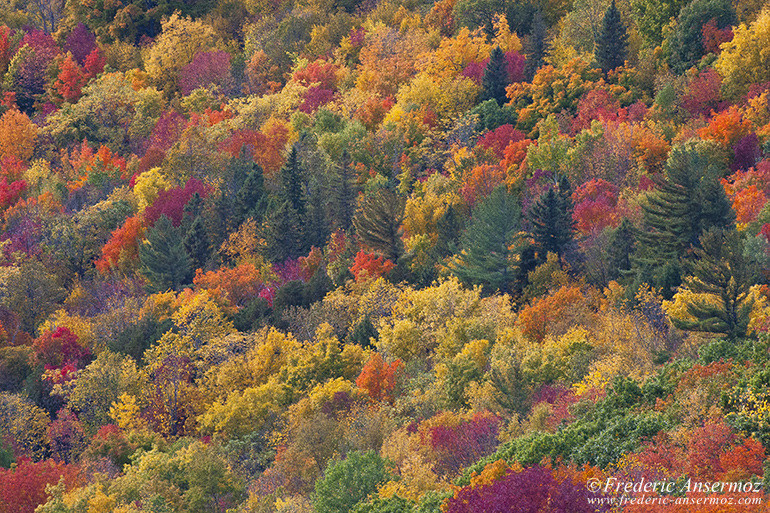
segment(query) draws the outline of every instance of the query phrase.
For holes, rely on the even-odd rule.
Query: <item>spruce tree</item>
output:
[[[293,145],[285,164],[280,171],[280,175],[282,182],[284,198],[288,201],[290,206],[297,214],[301,218],[305,217],[306,209],[306,200],[305,196],[303,171],[300,163],[296,146]]]
[[[512,265],[514,254],[512,246],[516,235],[520,229],[520,205],[508,192],[505,185],[500,185],[482,202],[475,209],[467,227],[460,240],[461,250],[450,271],[463,283],[469,285],[481,285],[489,292],[499,291],[510,292],[512,283],[516,275]]]
[[[682,329],[721,334],[732,340],[745,336],[754,302],[750,287],[755,283],[759,270],[759,264],[745,254],[743,241],[738,231],[712,228],[700,237],[700,247],[694,250],[695,259],[688,262],[687,269],[692,274],[685,279],[686,288],[700,296],[686,303],[687,313],[696,320],[688,320],[672,316],[674,325]]]
[[[534,13],[531,25],[531,29],[528,35],[524,49],[526,57],[525,68],[525,77],[527,81],[531,81],[535,75],[537,71],[542,65],[544,61],[546,50],[546,45],[547,29],[539,10]]]
[[[266,222],[265,238],[267,246],[268,258],[274,262],[278,262],[299,257],[304,254],[301,227],[297,214],[288,201],[283,201],[273,210]]]
[[[628,37],[626,28],[621,18],[620,13],[616,6],[615,0],[613,0],[610,6],[606,11],[603,19],[602,28],[596,42],[596,48],[595,53],[596,59],[602,70],[606,73],[624,64],[627,54],[627,41]]]
[[[193,269],[203,269],[210,255],[210,249],[208,237],[202,217],[198,214],[190,225],[185,236],[184,245],[190,257]]]
[[[167,216],[163,215],[156,222],[154,226],[147,230],[146,242],[139,246],[140,271],[147,279],[149,283],[147,287],[150,292],[162,292],[170,289],[175,291],[192,280],[191,263],[178,229],[174,227]]]
[[[506,89],[509,83],[507,65],[505,55],[498,45],[491,52],[489,62],[486,67],[482,82],[483,90],[483,100],[496,100],[497,104],[501,106],[507,102]]]
[[[254,218],[257,222],[261,221],[263,215],[266,207],[266,193],[264,185],[263,169],[258,164],[253,163],[241,187],[236,196],[235,205],[237,224],[241,223],[249,217]]]
[[[534,240],[534,246],[537,252],[538,263],[546,262],[548,252],[555,253],[560,259],[573,239],[575,223],[572,216],[572,206],[570,186],[567,180],[562,178],[558,187],[550,189],[542,194],[532,206],[528,213],[528,219],[531,226],[531,233]]]
[[[337,227],[347,231],[351,226],[353,217],[355,213],[355,199],[357,194],[350,163],[348,151],[344,149],[341,161],[334,176],[333,186],[331,192],[331,198],[334,204],[335,223]]]
[[[353,220],[356,231],[365,246],[380,253],[395,263],[403,253],[402,233],[401,226],[404,216],[405,198],[390,188],[383,187],[366,195],[360,205]]]

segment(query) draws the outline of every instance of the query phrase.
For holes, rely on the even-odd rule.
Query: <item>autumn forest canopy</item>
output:
[[[750,483],[730,511],[766,512],[764,488],[770,431],[770,10],[759,0],[40,0],[0,0],[0,513],[293,513],[490,513],[675,512],[726,511],[719,504],[598,504],[592,482],[654,480],[680,483],[675,492],[655,490],[650,497],[676,499],[728,497],[680,486],[692,481]]]

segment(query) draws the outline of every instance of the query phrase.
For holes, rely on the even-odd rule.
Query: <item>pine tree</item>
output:
[[[499,291],[510,292],[515,275],[512,265],[514,254],[514,239],[520,228],[520,205],[508,192],[505,185],[500,185],[481,203],[475,209],[467,228],[460,239],[461,251],[451,268],[452,273],[467,285],[481,284],[489,292]]]
[[[405,198],[389,188],[381,188],[364,196],[353,220],[353,224],[364,245],[371,249],[380,253],[386,258],[396,263],[403,253],[402,231],[401,226],[404,216]]]
[[[539,263],[545,262],[548,252],[555,253],[561,259],[567,247],[573,241],[574,227],[575,223],[572,217],[572,206],[570,186],[566,178],[562,178],[556,188],[551,188],[542,194],[529,210],[528,219],[531,226],[531,233],[534,240],[534,246],[537,252]]]
[[[612,0],[612,3],[605,13],[603,20],[602,29],[597,39],[595,53],[597,62],[605,73],[606,73],[624,64],[627,54],[627,44],[628,37],[625,25],[622,21],[619,11],[616,6],[615,0]]]
[[[190,257],[193,269],[203,269],[210,255],[209,239],[201,216],[199,215],[194,219],[186,233],[184,241],[184,245]]]
[[[672,317],[672,321],[677,328],[721,334],[732,340],[745,336],[747,331],[751,312],[754,302],[750,289],[757,277],[759,267],[757,263],[745,255],[744,244],[740,233],[734,230],[711,228],[700,237],[700,248],[694,249],[695,259],[689,262],[687,267],[691,274],[685,280],[686,287],[694,293],[705,295],[704,299],[695,299],[686,304],[687,311],[695,320],[690,320]]]
[[[506,57],[498,45],[491,52],[489,62],[486,67],[482,82],[483,88],[483,100],[495,100],[501,106],[507,102],[506,88],[509,84]]]
[[[296,212],[292,207],[288,201],[284,201],[273,210],[266,222],[265,238],[267,246],[268,258],[274,262],[280,262],[289,259],[296,258],[304,254],[301,227],[301,223]]]
[[[611,232],[609,239],[608,261],[609,279],[611,280],[620,278],[624,272],[630,271],[632,264],[631,258],[635,242],[635,236],[634,227],[628,219],[624,218],[619,226]]]
[[[681,259],[687,257],[687,251],[691,246],[698,247],[700,234],[711,228],[732,228],[735,222],[735,214],[725,193],[718,181],[722,171],[709,147],[703,142],[691,141],[673,148],[666,164],[665,176],[657,180],[656,189],[648,195],[642,206],[642,225],[636,236],[637,241],[632,260],[632,271],[635,278],[634,289],[644,282],[661,290],[665,298],[672,297],[674,288],[681,283]]]
[[[188,283],[192,280],[191,263],[178,229],[174,227],[167,216],[162,215],[151,229],[147,230],[146,241],[139,247],[140,271],[147,279],[149,283],[147,287],[150,292],[160,292],[168,290],[177,290],[183,285]]]
[[[535,75],[537,71],[542,65],[544,61],[546,50],[546,45],[547,29],[540,11],[536,11],[533,17],[529,34],[526,41],[525,50],[526,59],[525,66],[525,77],[527,81],[531,81]]]

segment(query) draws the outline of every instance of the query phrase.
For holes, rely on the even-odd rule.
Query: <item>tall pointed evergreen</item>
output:
[[[148,291],[153,292],[162,292],[170,289],[175,291],[192,280],[191,262],[178,229],[174,227],[167,216],[163,215],[156,222],[154,226],[147,230],[146,242],[139,246],[140,271],[148,280]]]
[[[347,150],[343,150],[342,159],[333,178],[333,186],[331,192],[331,198],[334,204],[333,212],[335,217],[334,221],[337,227],[346,230],[350,229],[355,211],[355,199],[357,194],[352,171],[350,164],[350,158]]]
[[[628,37],[626,28],[621,18],[620,13],[616,6],[615,0],[612,0],[612,3],[605,13],[601,31],[597,39],[595,54],[597,62],[605,73],[623,65],[625,61],[627,54]]]
[[[520,205],[508,192],[504,184],[496,188],[484,201],[477,206],[467,227],[460,240],[461,251],[451,268],[452,273],[467,285],[481,285],[489,292],[499,291],[510,292],[512,283],[516,275],[512,265],[514,253],[513,245],[514,239],[520,228]]]
[[[573,240],[575,223],[572,216],[573,207],[569,182],[563,177],[556,188],[551,188],[542,194],[532,206],[528,213],[528,219],[531,226],[531,233],[534,240],[534,246],[537,252],[537,258],[540,263],[545,262],[549,252],[555,253],[561,259],[567,247]]]
[[[300,163],[296,146],[293,145],[285,164],[280,171],[280,175],[282,182],[284,197],[289,203],[290,207],[296,211],[300,218],[304,218],[306,211],[306,200],[305,196],[303,171]]]
[[[210,255],[210,248],[208,236],[201,216],[199,214],[192,222],[185,236],[184,245],[190,258],[193,269],[203,269]]]
[[[500,107],[507,102],[506,89],[509,83],[507,65],[505,55],[498,45],[490,52],[490,60],[486,67],[482,82],[483,90],[483,100],[496,100]]]
[[[544,61],[546,50],[547,29],[539,9],[533,16],[530,31],[528,35],[524,49],[526,58],[525,67],[525,77],[527,81],[531,81],[537,71],[542,65]]]
[[[251,217],[260,222],[267,204],[264,183],[263,169],[257,163],[253,163],[236,197],[236,204],[235,208],[238,224]]]

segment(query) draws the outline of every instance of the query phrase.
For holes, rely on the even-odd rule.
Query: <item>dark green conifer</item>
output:
[[[603,20],[601,31],[596,41],[596,48],[595,53],[597,62],[605,73],[623,65],[627,55],[627,41],[628,37],[626,29],[614,0],[605,13]]]
[[[140,271],[147,279],[149,283],[147,287],[150,292],[162,292],[168,290],[178,290],[182,285],[190,283],[192,278],[191,263],[178,228],[174,227],[167,216],[163,215],[156,222],[154,226],[147,230],[146,242],[139,247]]]
[[[267,204],[263,172],[262,168],[258,164],[253,163],[236,197],[236,205],[235,207],[238,225],[250,217],[259,222],[262,218]]]
[[[460,240],[461,251],[451,269],[452,273],[466,285],[482,285],[489,292],[499,291],[510,292],[515,275],[513,268],[514,248],[512,247],[516,235],[520,229],[521,209],[519,203],[508,192],[504,184],[496,188],[486,199],[477,206],[467,227]]]
[[[483,100],[495,100],[501,106],[507,102],[506,89],[509,83],[507,65],[505,55],[498,45],[491,52],[489,62],[486,67],[482,82],[483,90]]]
[[[403,253],[402,232],[401,226],[404,216],[405,198],[392,189],[383,187],[366,195],[359,207],[353,220],[357,233],[365,246],[380,253],[386,258],[396,263]]]
[[[538,9],[533,16],[530,31],[528,35],[524,49],[526,58],[525,67],[525,77],[527,81],[531,81],[537,71],[543,64],[546,52],[546,47],[547,29],[540,11]]]
[[[202,217],[199,215],[195,217],[187,231],[184,241],[184,245],[190,258],[193,269],[203,269],[210,255],[210,249],[208,237]]]
[[[531,231],[539,263],[545,262],[548,252],[556,253],[560,259],[573,239],[575,223],[572,216],[573,208],[569,183],[565,178],[561,178],[558,188],[551,188],[540,196],[530,209],[528,215],[528,219],[531,226]]]

